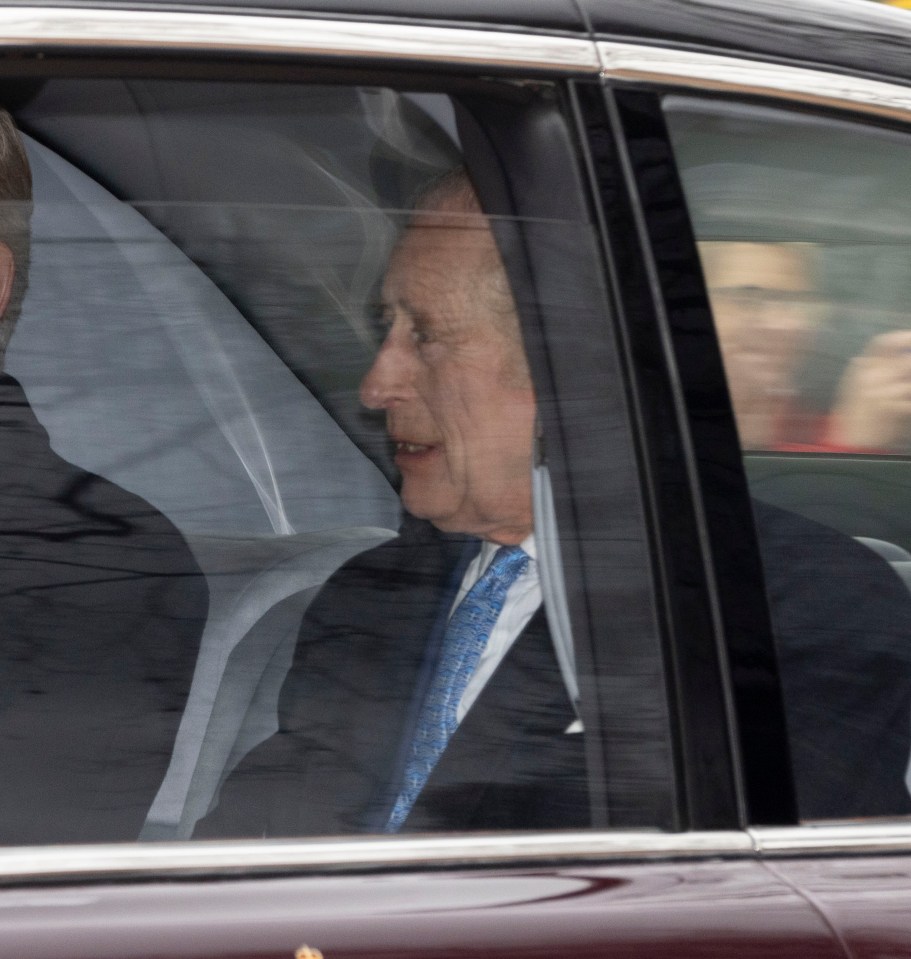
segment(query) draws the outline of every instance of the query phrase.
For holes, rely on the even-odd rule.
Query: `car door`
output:
[[[757,550],[750,539],[730,567],[708,508],[701,445],[661,311],[673,314],[653,281],[657,242],[650,232],[622,104],[601,84],[599,53],[570,4],[551,4],[526,25],[517,12],[457,11],[439,8],[439,18],[281,14],[103,10],[5,12],[9,47],[5,101],[23,133],[34,186],[28,290],[6,360],[56,458],[131,495],[130,515],[163,515],[209,597],[201,613],[152,590],[142,602],[184,624],[196,663],[163,701],[157,692],[175,669],[169,648],[121,679],[113,660],[101,671],[80,616],[44,616],[45,657],[22,687],[20,782],[7,778],[9,847],[0,851],[0,952],[18,957],[75,956],[520,955],[558,948],[591,955],[842,955],[836,934],[787,866],[759,856],[790,835],[745,827],[795,824],[783,713]],[[378,345],[370,310],[388,258],[421,186],[461,161],[468,169],[493,229],[519,315],[540,416],[535,514],[549,626],[559,670],[583,737],[586,827],[429,835],[283,835],[265,840],[189,840],[246,754],[277,731],[279,699],[309,602],[340,565],[394,537],[400,518],[395,474],[381,426],[360,411],[356,391]],[[750,530],[749,503],[718,355],[712,373],[722,386],[717,499]],[[144,801],[127,759],[148,770],[155,759],[155,784],[132,835],[114,832],[104,811],[121,803],[122,782]],[[737,575],[750,669],[744,677],[735,647],[731,682],[720,640],[733,612],[724,590]],[[677,274],[709,316],[693,250]],[[665,211],[687,233],[684,199],[674,196]],[[635,92],[654,113],[662,85]],[[55,565],[72,557],[45,535]],[[30,762],[54,787],[32,788]],[[122,599],[111,584],[108,607],[119,615]],[[718,349],[706,323],[698,345]],[[75,655],[54,658],[67,636]]]
[[[903,375],[895,371],[906,332],[907,214],[903,207],[907,121],[905,86],[842,76],[832,66],[799,71],[749,58],[635,47],[604,38],[600,48],[611,82],[606,110],[626,139],[619,152],[633,183],[630,221],[653,257],[648,279],[662,291],[659,302],[692,443],[688,465],[701,479],[701,521],[713,558],[718,606],[733,686],[749,821],[769,869],[807,896],[828,919],[851,955],[904,954],[907,931],[893,904],[908,896],[907,811],[904,793],[907,692],[904,632],[906,571],[902,541],[907,491],[905,425],[899,407],[879,401]],[[806,668],[795,627],[833,646],[809,682],[795,683],[792,671]],[[859,654],[850,679],[868,705],[831,686],[840,656]],[[752,590],[760,578],[745,571],[744,551],[758,540],[766,589],[757,607]],[[864,718],[827,750],[823,730],[841,722],[856,705]],[[850,762],[850,741],[872,716],[878,725],[863,758]],[[783,613],[782,571],[802,596],[803,612],[794,619]],[[843,788],[851,769],[880,799],[849,801]],[[771,561],[777,535],[794,517],[805,532],[788,536],[788,559]],[[835,774],[821,794],[813,794],[810,771],[827,751],[826,770]],[[727,40],[739,46],[750,14],[732,22]],[[808,10],[805,19],[823,33],[840,25]],[[757,641],[771,614],[774,656]],[[878,57],[867,50],[867,61],[888,64],[891,36]],[[877,778],[877,765],[894,748],[885,780]],[[718,405],[724,389],[731,399],[732,420]],[[817,601],[810,596],[817,575],[827,584]],[[780,686],[762,673],[776,659]],[[876,612],[886,594],[891,627]],[[784,728],[768,722],[784,705]],[[872,565],[850,538],[878,556]],[[795,787],[788,810],[785,783],[790,775]],[[849,606],[862,608],[866,623],[854,618]],[[708,295],[692,279],[702,271]]]

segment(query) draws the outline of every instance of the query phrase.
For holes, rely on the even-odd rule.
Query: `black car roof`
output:
[[[865,0],[674,0],[579,0],[598,39],[630,39],[722,53],[756,55],[812,65],[830,65],[862,74],[893,77],[911,82],[911,12]]]

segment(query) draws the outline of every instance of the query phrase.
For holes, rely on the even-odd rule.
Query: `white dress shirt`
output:
[[[542,602],[542,595],[538,569],[536,549],[532,533],[519,545],[529,556],[528,566],[508,590],[502,610],[494,626],[476,669],[465,689],[457,710],[457,721],[461,721],[509,650]],[[455,609],[491,562],[501,545],[485,541],[479,553],[467,568],[450,614]]]

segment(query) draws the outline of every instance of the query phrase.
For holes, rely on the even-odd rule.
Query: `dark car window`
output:
[[[535,453],[536,407],[554,409],[553,386],[532,380],[522,338],[530,339],[534,376],[552,349],[566,350],[574,332],[564,326],[555,339],[519,328],[529,314],[571,307],[575,264],[598,262],[592,227],[577,214],[496,218],[492,231],[475,198],[450,96],[377,87],[95,79],[47,81],[14,110],[34,184],[32,206],[23,200],[29,256],[28,284],[5,357],[5,444],[20,467],[2,483],[5,622],[13,622],[14,666],[0,714],[5,781],[0,843],[19,843],[368,832],[580,827],[592,824],[591,791],[603,791],[604,772],[590,773],[592,654],[573,648],[574,594],[566,599],[558,541],[576,535],[556,526],[549,476]],[[474,619],[452,669],[467,675],[444,717],[428,715],[449,616],[486,567],[514,561],[496,551],[504,543],[526,550],[481,614],[506,623],[487,648],[471,651]],[[536,266],[520,294],[509,285],[522,270],[515,235],[533,248]],[[414,744],[438,737],[445,721],[452,744],[441,758]],[[402,798],[412,777],[433,775],[422,795]],[[650,680],[660,684],[660,660],[654,655]]]
[[[907,307],[911,285],[911,205],[907,188],[911,141],[907,132],[798,110],[669,96],[664,107],[698,246],[753,500],[778,651],[800,815],[807,820],[911,813],[905,780],[911,695],[909,636],[911,454],[911,326]],[[778,547],[785,548],[788,562],[770,562]],[[784,603],[788,591],[803,597],[799,603]]]

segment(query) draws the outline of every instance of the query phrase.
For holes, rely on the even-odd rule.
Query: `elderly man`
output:
[[[249,755],[224,785],[219,806],[199,825],[196,836],[308,835],[333,833],[581,827],[589,821],[582,733],[560,674],[542,609],[533,535],[531,480],[535,401],[515,309],[498,249],[464,171],[436,183],[422,199],[392,256],[383,287],[385,339],[360,389],[363,405],[383,412],[402,478],[401,498],[409,516],[399,538],[350,561],[325,586],[304,619],[294,664],[282,692],[278,732]],[[891,571],[868,550],[828,530],[757,504],[776,630],[783,650],[784,683],[802,814],[809,816],[911,811],[902,780],[908,749],[909,688],[904,616],[909,610],[908,595]],[[871,683],[862,671],[870,661],[891,662],[889,682]],[[867,603],[852,588],[832,592],[835,583],[856,582]],[[862,781],[849,772],[860,762],[867,773]],[[813,566],[828,561],[827,577]]]
[[[297,835],[373,831],[558,827],[586,825],[588,804],[581,734],[560,674],[543,615],[532,531],[531,463],[536,405],[513,301],[493,237],[466,176],[459,171],[438,182],[421,200],[391,259],[383,287],[385,339],[360,389],[363,405],[383,412],[402,480],[401,497],[409,516],[399,539],[356,558],[331,579],[305,616],[296,659],[282,693],[279,732],[248,757],[223,789],[220,806],[197,830],[197,835]]]

